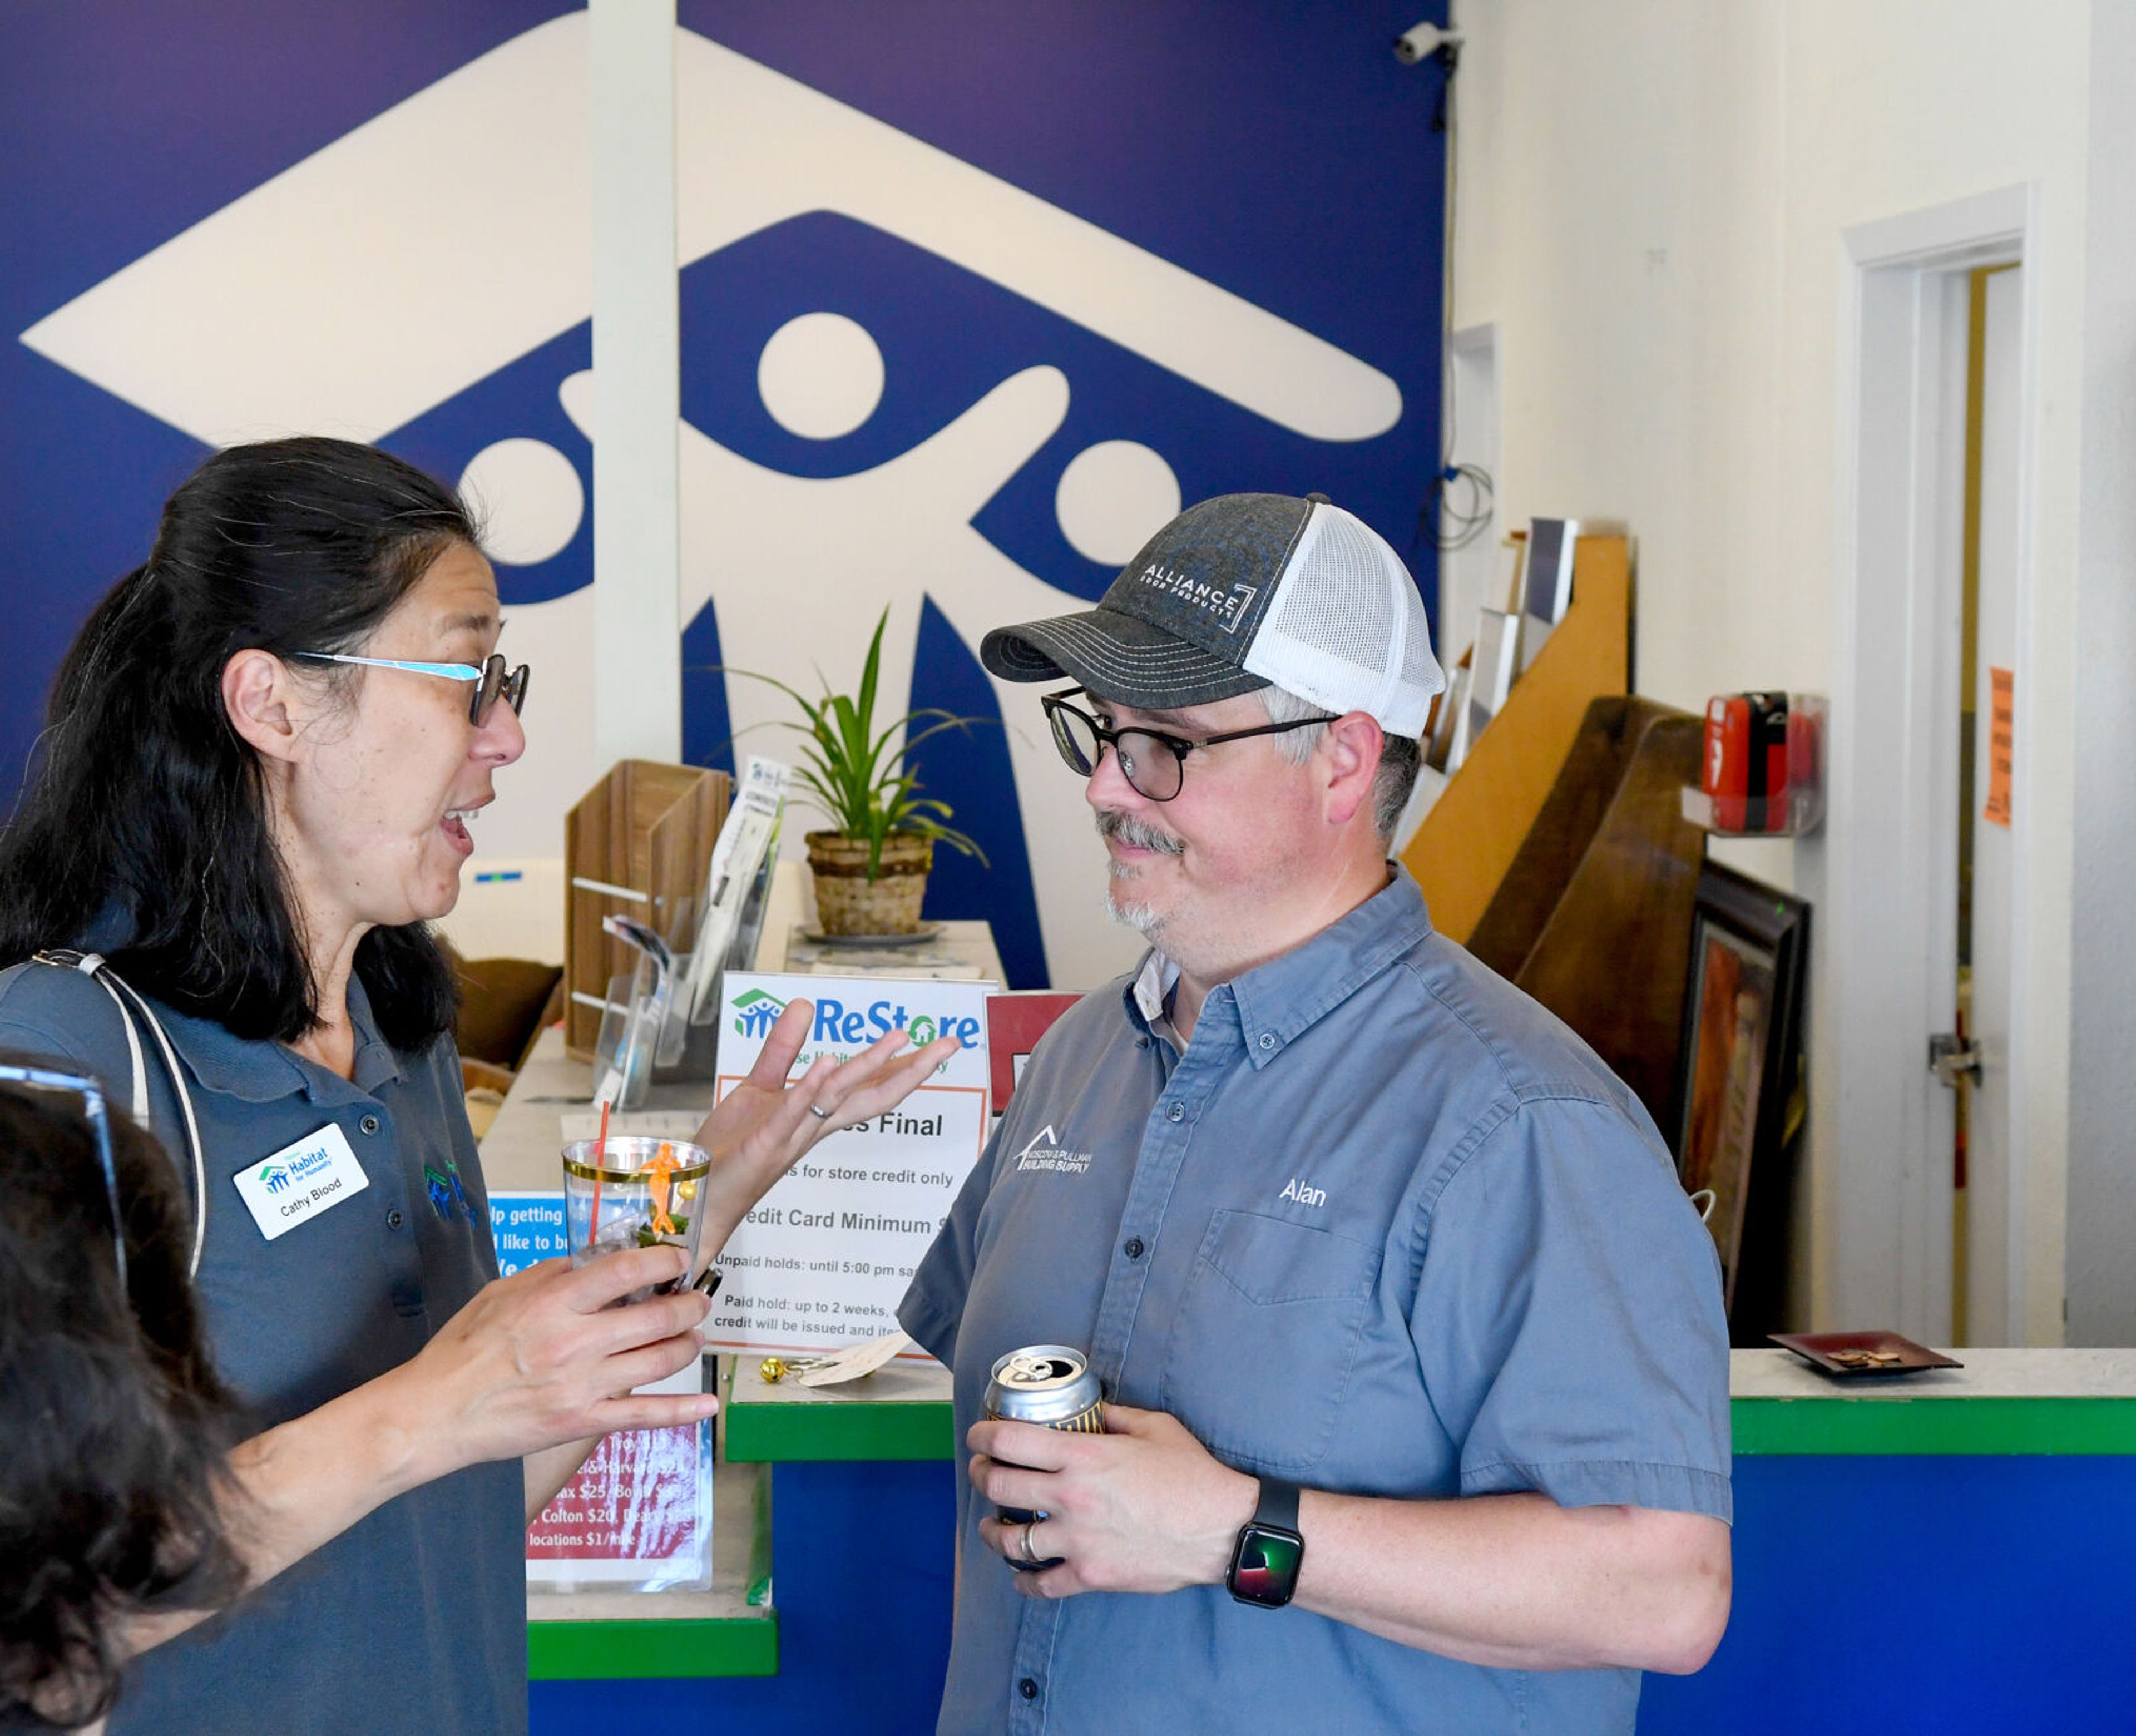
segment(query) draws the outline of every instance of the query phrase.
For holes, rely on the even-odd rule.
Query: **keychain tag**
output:
[[[368,1181],[340,1125],[331,1123],[260,1161],[253,1162],[232,1176],[233,1183],[267,1241],[274,1240],[313,1215],[328,1210],[367,1188]]]

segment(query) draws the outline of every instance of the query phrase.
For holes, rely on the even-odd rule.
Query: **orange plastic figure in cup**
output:
[[[668,1211],[672,1174],[682,1166],[673,1154],[672,1145],[663,1141],[655,1158],[644,1167],[649,1178],[654,1212],[649,1226],[656,1234],[675,1234],[678,1231]]]

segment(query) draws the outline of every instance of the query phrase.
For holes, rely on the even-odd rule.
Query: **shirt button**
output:
[[[1174,1101],[1168,1104],[1167,1110],[1168,1119],[1172,1123],[1177,1123],[1184,1119],[1186,1113],[1186,1109],[1184,1104],[1177,1101]]]
[[[366,1113],[361,1119],[359,1124],[361,1132],[366,1135],[374,1135],[378,1132],[381,1124],[379,1118],[376,1115]]]
[[[1259,1047],[1265,1051],[1273,1050],[1276,1045],[1277,1040],[1274,1034],[1264,1032],[1259,1038]]]
[[[1035,1699],[1038,1692],[1038,1685],[1035,1680],[1028,1676],[1021,1680],[1018,1685],[1018,1690],[1022,1696],[1028,1700]]]
[[[1124,1251],[1129,1260],[1139,1260],[1145,1250],[1145,1245],[1142,1239],[1136,1237],[1129,1239],[1124,1244]]]
[[[402,1227],[404,1218],[402,1212],[396,1207],[389,1210],[386,1215],[386,1222],[389,1229],[396,1230]]]

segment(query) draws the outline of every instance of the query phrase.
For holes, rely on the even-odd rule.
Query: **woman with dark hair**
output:
[[[27,1714],[74,1728],[109,1712],[124,1661],[122,1624],[211,1608],[228,1600],[243,1583],[243,1565],[226,1535],[222,1506],[234,1493],[223,1457],[250,1431],[206,1357],[186,1264],[190,1228],[167,1157],[124,1115],[88,1109],[95,1084],[0,1051],[0,1729]]]
[[[226,1458],[246,1518],[237,1543],[251,1585],[304,1559],[284,1580],[138,1659],[113,1716],[118,1731],[496,1733],[526,1725],[523,1530],[604,1432],[699,1421],[710,1399],[631,1394],[696,1359],[706,1299],[690,1287],[612,1310],[632,1290],[685,1277],[672,1249],[627,1249],[575,1270],[556,1260],[498,1282],[485,1195],[450,1038],[453,987],[426,923],[448,912],[495,773],[520,757],[527,670],[505,665],[495,580],[464,509],[449,489],[376,449],[309,438],[235,448],[211,457],[168,502],[151,556],[100,603],[63,663],[23,804],[0,841],[0,1045],[63,1057],[145,1119],[189,1177],[197,1287],[216,1368],[267,1428]],[[954,1045],[896,1056],[901,1037],[787,1084],[811,1011],[796,1001],[747,1083],[716,1107],[697,1137],[718,1159],[699,1197],[706,1261],[767,1187],[818,1138],[899,1102]],[[164,1630],[129,1629],[136,1647]]]

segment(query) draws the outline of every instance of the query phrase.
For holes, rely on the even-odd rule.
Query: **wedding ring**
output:
[[[827,1121],[830,1118],[831,1112],[815,1103],[811,1103],[808,1107],[808,1113],[820,1120]]]
[[[1035,1549],[1032,1535],[1038,1521],[1035,1520],[1025,1524],[1022,1529],[1020,1547],[1022,1559],[1027,1564],[1036,1566],[1041,1559]]]

